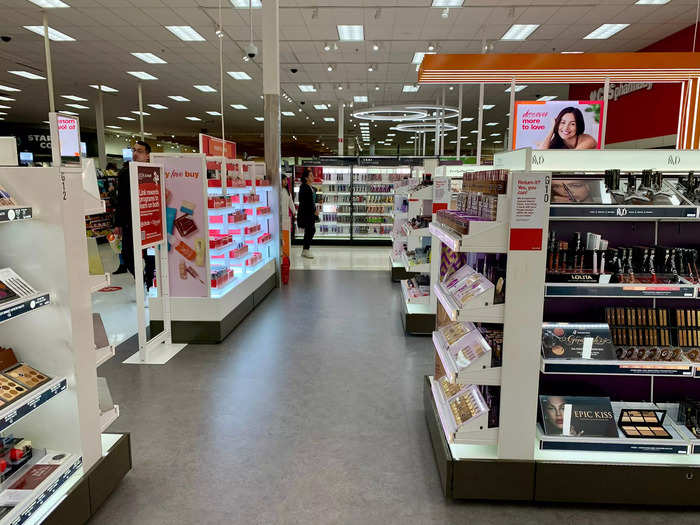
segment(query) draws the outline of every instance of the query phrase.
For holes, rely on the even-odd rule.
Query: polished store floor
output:
[[[301,257],[302,246],[294,245],[291,248],[291,269],[306,270],[386,270],[390,268],[389,257],[391,253],[391,247],[359,246],[312,246],[311,251],[314,255],[314,260]]]
[[[98,374],[106,376],[122,414],[109,430],[132,432],[133,469],[90,523],[94,525],[359,524],[363,525],[550,524],[697,524],[700,514],[686,510],[610,508],[595,506],[533,506],[494,502],[456,503],[443,499],[424,418],[421,398],[422,378],[433,369],[433,351],[429,337],[404,337],[399,317],[401,293],[385,271],[292,271],[290,286],[274,290],[221,345],[190,345],[164,366],[122,365],[121,361],[136,350],[133,338],[119,348],[119,355],[101,367]]]

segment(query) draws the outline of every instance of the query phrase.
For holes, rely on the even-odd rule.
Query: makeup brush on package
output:
[[[599,244],[599,248],[601,252],[600,263],[600,274],[604,274],[605,272],[606,255],[608,248],[609,241],[601,239]]]

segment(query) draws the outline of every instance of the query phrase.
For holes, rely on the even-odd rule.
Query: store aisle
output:
[[[312,246],[312,250],[315,259],[308,259],[301,257],[301,246],[294,245],[291,250],[290,262],[292,270],[388,270],[390,266],[389,257],[391,253],[391,247],[377,246]]]
[[[399,316],[400,294],[386,272],[294,271],[291,286],[275,291],[220,345],[190,346],[164,366],[121,365],[121,359],[136,350],[133,338],[119,349],[120,355],[100,368],[122,413],[110,430],[132,432],[133,469],[90,523],[151,525],[298,524],[385,524],[528,523],[657,523],[673,519],[675,524],[697,523],[697,514],[652,510],[636,511],[608,508],[534,507],[501,503],[454,503],[443,499],[423,414],[421,396],[422,376],[432,370],[433,356],[430,338],[404,337]]]

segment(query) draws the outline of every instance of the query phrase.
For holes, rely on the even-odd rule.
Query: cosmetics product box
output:
[[[615,355],[611,334],[607,323],[543,323],[542,330],[542,354],[549,359],[576,359],[615,360]]]
[[[609,397],[584,397],[572,396],[540,395],[539,399],[544,432],[548,435],[558,435],[596,437],[608,437],[615,438],[619,437],[611,403]]]
[[[663,426],[663,422],[666,414],[666,410],[630,409],[622,409],[618,421],[618,426],[626,437],[636,439],[672,439],[671,435]]]

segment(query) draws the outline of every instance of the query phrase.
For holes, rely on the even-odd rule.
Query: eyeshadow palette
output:
[[[472,388],[467,390],[451,399],[449,404],[457,426],[459,426],[484,411]]]
[[[464,323],[460,322],[452,322],[440,328],[439,330],[445,339],[448,345],[451,346],[457,342],[471,331],[473,326],[471,327]]]
[[[26,387],[21,385],[7,377],[0,375],[0,399],[5,405],[13,402],[25,395],[30,390]]]
[[[629,409],[621,409],[618,425],[624,435],[629,438],[640,439],[671,439],[672,437],[668,431],[663,426],[663,422],[666,412],[665,410]]]
[[[446,376],[444,376],[438,380],[438,382],[444,394],[445,399],[449,399],[454,396],[458,394],[463,387],[464,386],[454,383],[450,383]]]
[[[618,360],[629,361],[653,361],[676,362],[684,362],[684,352],[679,348],[662,348],[653,347],[616,347],[616,356]]]
[[[33,389],[50,380],[50,378],[26,364],[21,363],[3,372],[4,375],[12,379],[30,389]]]

